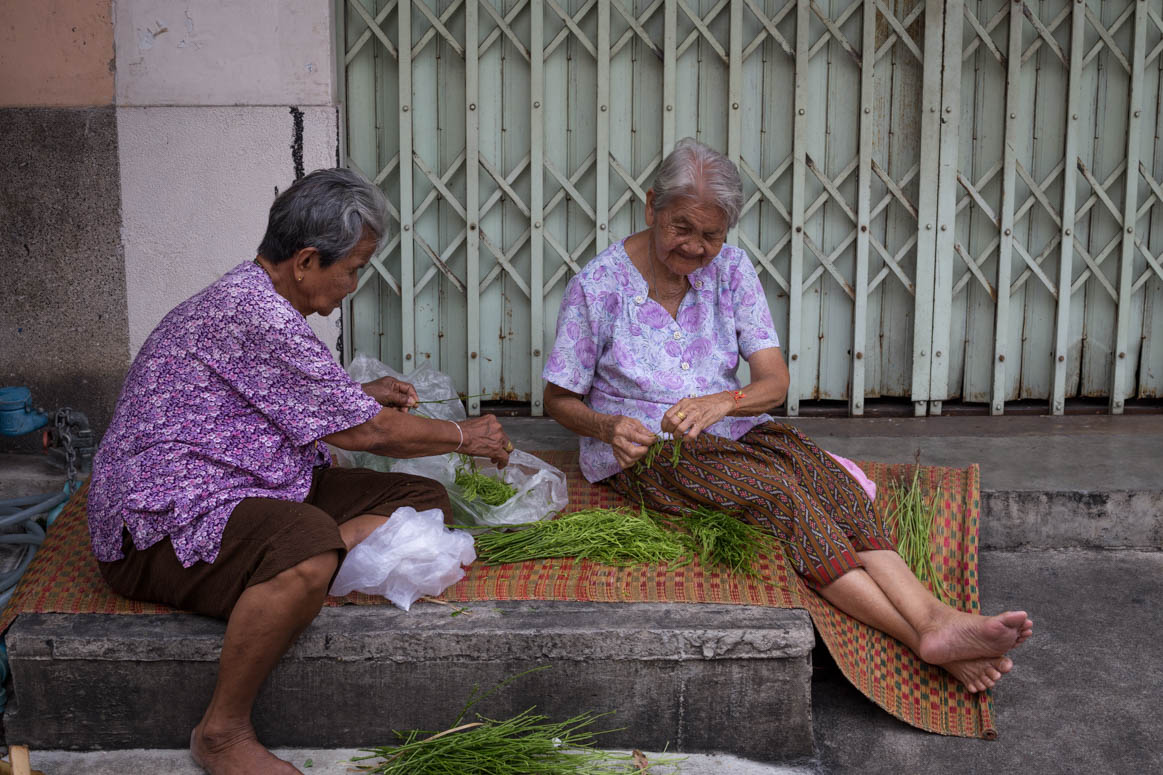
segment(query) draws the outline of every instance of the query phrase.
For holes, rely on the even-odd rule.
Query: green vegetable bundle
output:
[[[927,582],[934,596],[947,603],[952,603],[932,560],[932,531],[940,495],[939,487],[927,500],[919,483],[920,464],[915,467],[912,482],[906,485],[902,482],[891,484],[886,512],[888,524],[896,538],[898,552],[919,580]]]
[[[604,715],[584,713],[562,722],[553,722],[529,709],[509,719],[497,720],[477,715],[477,722],[462,725],[437,734],[416,730],[400,735],[399,746],[367,749],[371,755],[352,759],[357,762],[377,758],[384,761],[364,771],[384,775],[491,775],[496,772],[516,775],[603,775],[607,773],[626,773],[631,756],[603,751],[593,748],[595,734],[587,728]]]
[[[512,532],[490,531],[477,536],[476,547],[479,559],[489,565],[518,562],[533,559],[568,557],[586,558],[609,565],[626,565],[680,560],[684,553],[684,545],[678,535],[663,528],[643,510],[639,512],[626,508],[590,508],[564,515],[552,520],[513,526],[521,529]]]
[[[540,666],[507,679],[483,694],[476,687],[450,729],[437,733],[415,730],[404,733],[396,732],[399,745],[360,749],[368,752],[367,756],[353,757],[352,762],[357,763],[380,759],[378,763],[357,765],[360,771],[385,775],[605,775],[628,772],[642,754],[636,756],[599,750],[593,747],[597,736],[615,730],[591,731],[590,726],[608,714],[583,713],[561,722],[550,722],[546,716],[534,713],[532,708],[502,721],[477,714],[475,723],[460,723],[472,707],[524,675],[543,670],[549,666]],[[654,762],[673,771],[676,758]],[[643,764],[648,769],[636,768],[637,772],[652,772],[654,766]]]
[[[760,552],[773,548],[778,539],[759,528],[722,511],[702,507],[674,516],[623,507],[614,509],[590,508],[563,515],[553,520],[514,526],[522,529],[512,532],[493,531],[479,535],[476,540],[478,559],[489,565],[559,557],[577,557],[616,566],[644,563],[669,562],[678,567],[689,564],[696,555],[705,567],[720,565],[731,571],[757,576],[756,566]]]
[[[680,458],[683,441],[682,437],[675,436],[670,438],[664,438],[656,436],[655,440],[650,446],[645,455],[635,466],[635,472],[640,472],[653,466],[655,460],[668,444],[672,445],[670,456],[670,462],[672,466],[677,465]]]
[[[456,470],[455,484],[462,490],[464,500],[470,503],[478,499],[490,506],[501,506],[516,494],[517,489],[500,479],[482,473],[477,470],[475,460],[470,457],[461,455],[461,461]]]
[[[677,518],[661,514],[655,517],[685,530],[680,535],[688,552],[699,557],[701,564],[705,567],[720,565],[727,567],[730,571],[756,577],[760,575],[755,567],[761,550],[774,551],[780,539],[758,526],[746,522],[737,516],[701,505]]]

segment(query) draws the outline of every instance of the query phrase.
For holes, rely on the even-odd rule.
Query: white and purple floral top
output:
[[[98,561],[121,560],[123,524],[141,550],[168,536],[183,566],[215,561],[229,515],[240,501],[251,496],[303,502],[309,492],[314,465],[331,463],[326,450],[315,442],[325,436],[360,424],[375,416],[381,408],[340,366],[289,301],[277,293],[264,269],[247,261],[171,311],[151,334],[130,368],[111,423],[95,457],[87,507],[92,546]]]
[[[758,275],[744,250],[727,244],[709,264],[687,276],[692,288],[685,295],[675,318],[648,296],[648,284],[626,254],[623,241],[610,246],[586,265],[567,285],[558,318],[556,340],[542,373],[546,381],[583,396],[586,405],[603,414],[622,415],[640,420],[647,429],[658,434],[663,413],[682,397],[703,395],[740,388],[735,373],[741,355],[745,360],[761,349],[778,347],[778,339]],[[621,471],[610,446],[597,439],[582,437],[580,447],[580,467],[587,480],[593,483]],[[704,431],[737,440],[754,426],[773,419],[767,414],[748,417],[727,417]]]

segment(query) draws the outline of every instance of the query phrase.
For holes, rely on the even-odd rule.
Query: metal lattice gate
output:
[[[1131,397],[1158,397],[1163,376],[1163,146],[1159,128],[1163,59],[1163,0],[834,0],[401,0],[341,0],[336,5],[345,160],[385,187],[397,222],[393,238],[365,273],[346,314],[348,354],[364,351],[406,371],[425,361],[450,374],[468,394],[529,401],[540,415],[540,373],[566,279],[611,242],[642,228],[645,191],[663,155],[688,134],[726,151],[742,171],[747,205],[731,240],[748,249],[764,282],[792,375],[787,410],[796,415],[801,399],[837,399],[860,415],[869,396],[911,397],[919,414],[939,413],[945,399],[987,402],[999,414],[1008,400],[1037,397],[1061,414],[1067,396],[1108,396],[1114,413]]]

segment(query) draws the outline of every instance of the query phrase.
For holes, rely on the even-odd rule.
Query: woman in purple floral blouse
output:
[[[408,413],[417,400],[413,386],[388,377],[360,386],[345,373],[306,322],[306,315],[331,313],[357,285],[357,277],[385,237],[386,201],[378,188],[356,173],[339,169],[317,171],[299,180],[275,200],[258,254],[171,311],[151,334],[131,366],[112,421],[95,458],[88,504],[92,546],[104,577],[116,591],[130,598],[159,602],[227,620],[218,678],[209,706],[191,736],[191,754],[208,773],[296,773],[298,769],[269,753],[257,740],[249,716],[259,687],[286,649],[317,614],[343,556],[401,506],[450,510],[446,492],[437,482],[415,476],[333,468],[324,441],[347,450],[364,450],[394,457],[416,457],[458,450],[505,465],[512,446],[491,414],[457,423],[421,418]]]
[[[768,529],[786,541],[793,564],[805,581],[834,606],[904,642],[926,661],[942,666],[974,692],[992,687],[1013,664],[1005,654],[1032,634],[1033,624],[1022,610],[986,617],[961,612],[935,599],[907,568],[873,503],[854,477],[793,426],[774,422],[766,412],[784,402],[789,378],[762,286],[747,254],[724,242],[728,229],[738,221],[744,198],[736,165],[721,154],[692,140],[683,140],[663,162],[646,199],[646,229],[606,249],[569,282],[559,315],[555,344],[544,369],[546,411],[581,437],[581,468],[589,481],[602,481],[629,498],[670,514],[701,505],[725,508]],[[679,460],[672,466],[667,448],[649,467],[638,465],[660,432],[683,439]],[[751,383],[740,387],[735,374],[740,356],[750,364]]]

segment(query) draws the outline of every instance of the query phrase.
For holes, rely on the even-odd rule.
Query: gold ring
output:
[[[677,417],[681,420],[685,419],[687,417],[686,416],[685,412],[681,411],[677,412]]]
[[[509,441],[505,443],[504,450],[507,452],[511,452],[514,450],[514,446],[512,442],[510,441]]]

